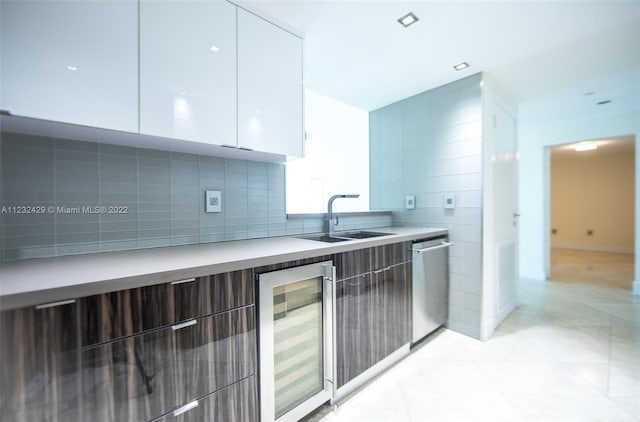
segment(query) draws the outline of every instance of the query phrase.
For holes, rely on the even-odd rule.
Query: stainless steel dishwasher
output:
[[[448,317],[449,299],[449,247],[452,245],[445,236],[423,241],[418,241],[413,244],[412,251],[413,264],[412,297],[413,324],[412,337],[412,343],[415,343],[445,323]]]

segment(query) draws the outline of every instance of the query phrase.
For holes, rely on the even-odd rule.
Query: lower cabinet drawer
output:
[[[82,410],[82,421],[147,421],[159,417],[192,400],[206,395],[256,373],[256,338],[254,305],[186,322],[162,329],[81,350],[82,382],[83,391]]]
[[[118,339],[179,322],[191,318],[196,318],[221,312],[255,303],[253,274],[251,270],[242,270],[137,288],[124,290],[81,298],[79,302],[80,324],[80,346],[85,347]]]
[[[193,402],[188,403],[181,407],[175,410],[176,414],[172,412],[156,420],[160,422],[195,422],[212,421],[235,422],[257,422],[259,419],[258,413],[257,386],[256,376],[251,376],[234,384]]]

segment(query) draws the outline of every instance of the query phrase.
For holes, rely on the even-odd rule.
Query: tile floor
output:
[[[605,285],[611,287],[619,287],[625,289],[631,289],[634,272],[634,254],[626,254],[591,251],[551,248],[551,279],[558,281],[577,282],[590,284]]]
[[[354,422],[489,421],[640,421],[640,296],[633,296],[628,289],[597,285],[591,282],[545,282],[521,280],[519,288],[520,305],[496,331],[490,340],[481,342],[442,328],[415,348],[411,355],[331,410],[327,407],[313,415],[307,420],[329,422]]]

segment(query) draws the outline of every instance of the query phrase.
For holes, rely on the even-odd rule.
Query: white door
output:
[[[140,133],[219,145],[237,146],[236,127],[236,6],[224,1],[171,1],[141,0],[140,5]]]
[[[2,0],[0,13],[1,71],[1,108],[16,115],[131,132],[138,132],[138,2],[134,0],[74,1],[26,1]]]
[[[260,151],[299,157],[303,156],[303,97],[302,74],[302,39],[251,13],[239,8],[238,13],[238,147]]]
[[[517,246],[518,242],[518,224],[517,191],[518,163],[517,154],[516,121],[514,117],[497,104],[493,118],[494,132],[493,170],[494,214],[494,274],[497,281],[494,312],[498,324],[514,308],[517,300],[517,283],[519,274]]]

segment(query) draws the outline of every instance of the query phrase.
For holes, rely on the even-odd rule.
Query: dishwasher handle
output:
[[[435,246],[419,249],[413,249],[414,252],[420,253],[424,253],[430,251],[449,247],[453,245],[453,243],[443,242],[442,244]]]

